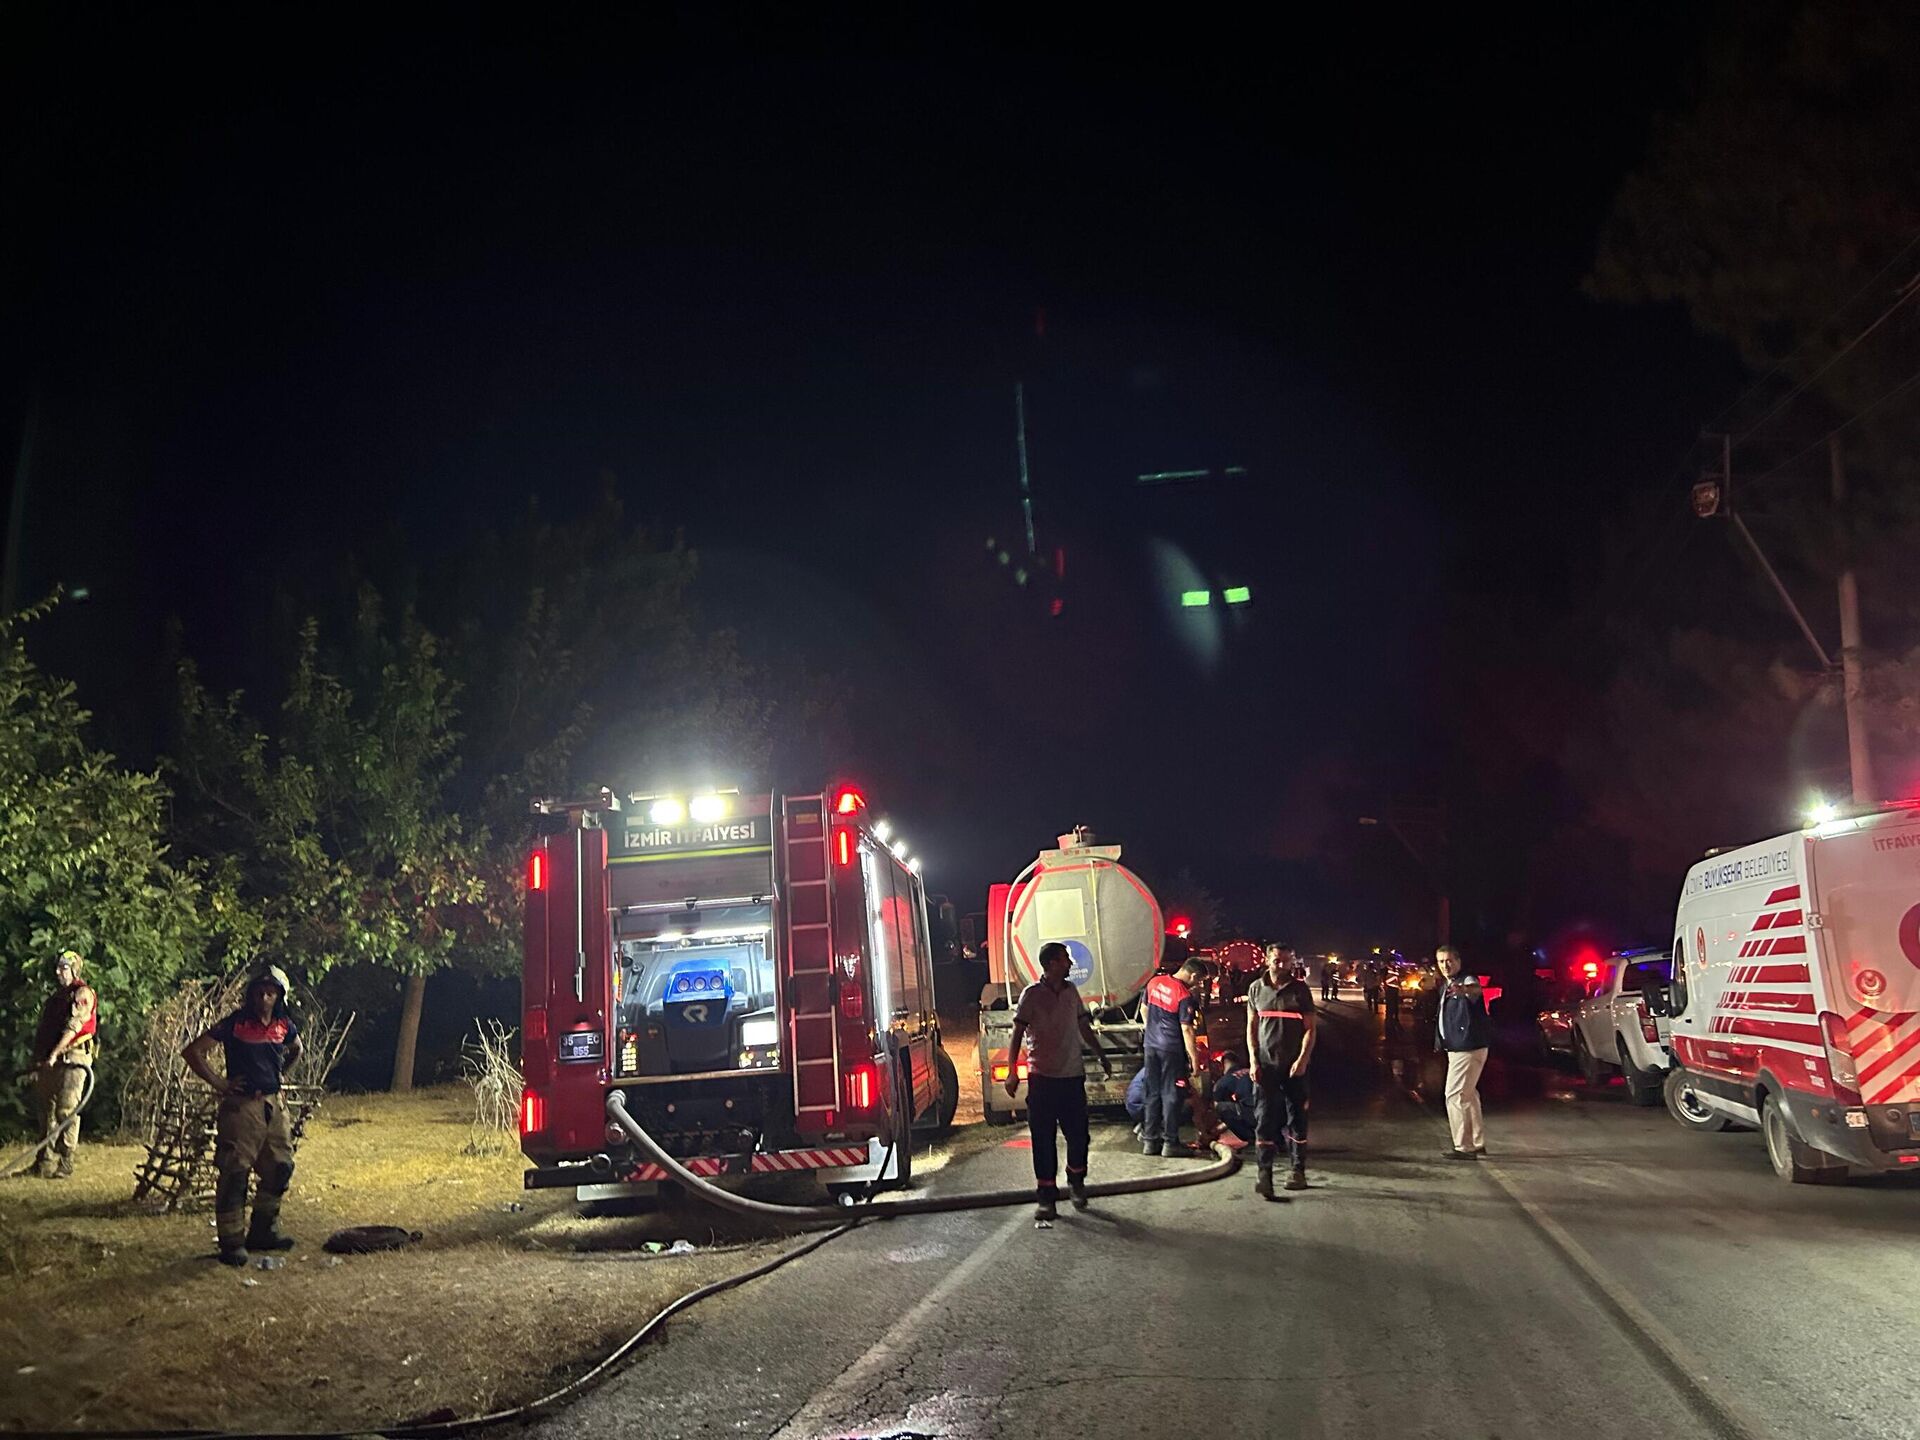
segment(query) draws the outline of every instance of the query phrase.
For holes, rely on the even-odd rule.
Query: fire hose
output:
[[[28,1153],[25,1159],[0,1168],[0,1179],[10,1179],[24,1173],[38,1163],[46,1152],[51,1137],[43,1137]],[[83,1114],[95,1093],[97,1077],[91,1064],[80,1066],[85,1072],[85,1084],[81,1098],[74,1111],[76,1117]],[[38,1071],[28,1071],[16,1077],[15,1084],[23,1084],[35,1081]]]
[[[838,1206],[792,1206],[756,1200],[720,1188],[683,1166],[637,1123],[628,1111],[622,1093],[616,1090],[607,1098],[607,1115],[649,1159],[677,1182],[716,1205],[745,1215],[808,1223],[845,1223],[848,1210]],[[861,1208],[863,1218],[934,1214],[1033,1203],[1036,1192],[1030,1187],[886,1202],[870,1201]],[[1085,1188],[1090,1199],[1189,1187],[1226,1178],[1239,1169],[1239,1154],[1227,1147],[1215,1145],[1216,1161],[1203,1168],[1191,1168],[1178,1173],[1135,1180],[1094,1183]]]
[[[848,1233],[869,1220],[965,1211],[1034,1203],[1033,1187],[886,1202],[874,1201],[871,1187],[865,1200],[855,1206],[786,1205],[755,1200],[721,1188],[683,1166],[634,1120],[617,1090],[607,1100],[607,1114],[647,1157],[690,1191],[736,1213],[800,1224],[830,1224],[834,1227],[744,1271],[699,1287],[676,1298],[585,1372],[544,1396],[511,1408],[470,1417],[383,1426],[362,1426],[348,1432],[246,1432],[263,1440],[347,1440],[347,1436],[387,1436],[399,1440],[420,1440],[523,1420],[559,1405],[601,1379],[674,1315],[707,1298],[764,1276]],[[1231,1148],[1215,1144],[1215,1163],[1164,1176],[1087,1185],[1088,1198],[1102,1198],[1183,1188],[1228,1178],[1239,1168],[1240,1156]],[[164,1440],[197,1440],[231,1433],[203,1429],[67,1432],[86,1440],[113,1440],[136,1434]]]

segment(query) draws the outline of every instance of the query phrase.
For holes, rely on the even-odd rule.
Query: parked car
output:
[[[1547,994],[1543,1009],[1536,1015],[1536,1031],[1542,1058],[1550,1061],[1562,1057],[1571,1059],[1574,1053],[1573,1024],[1575,1013],[1587,995],[1587,986],[1569,981],[1560,984]]]
[[[1663,991],[1672,979],[1672,956],[1665,948],[1623,951],[1610,958],[1605,972],[1574,1011],[1571,1027],[1572,1052],[1584,1079],[1592,1086],[1604,1085],[1616,1068],[1625,1078],[1632,1103],[1648,1107],[1662,1103],[1662,1086],[1672,1065],[1667,1020],[1647,1006],[1646,992],[1657,987]]]

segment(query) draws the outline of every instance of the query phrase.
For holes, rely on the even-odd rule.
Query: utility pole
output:
[[[1831,486],[1841,551],[1841,567],[1838,582],[1842,679],[1854,804],[1865,807],[1878,802],[1878,791],[1874,779],[1864,693],[1863,653],[1857,580],[1853,563],[1852,527],[1848,505],[1848,487],[1842,443],[1837,432],[1829,436]]]
[[[1723,435],[1720,474],[1703,476],[1693,489],[1693,509],[1700,519],[1721,515],[1729,519],[1763,571],[1819,661],[1823,674],[1830,678],[1839,672],[1847,729],[1852,793],[1855,806],[1873,806],[1880,800],[1873,773],[1864,692],[1864,665],[1856,575],[1853,568],[1852,537],[1847,503],[1848,489],[1842,448],[1837,434],[1829,436],[1831,485],[1842,557],[1838,588],[1842,653],[1836,665],[1731,501],[1731,439]]]

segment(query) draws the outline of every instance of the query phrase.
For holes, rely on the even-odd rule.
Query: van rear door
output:
[[[1859,1091],[1866,1105],[1889,1104],[1920,1100],[1920,811],[1902,811],[1865,818],[1836,833],[1818,835],[1812,848],[1812,900],[1819,917],[1816,934],[1829,991],[1842,1018],[1859,1077]]]

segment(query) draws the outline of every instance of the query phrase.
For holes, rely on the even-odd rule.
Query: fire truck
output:
[[[1056,940],[1066,945],[1072,962],[1068,978],[1079,990],[1114,1069],[1110,1077],[1088,1056],[1087,1093],[1091,1105],[1122,1105],[1132,1076],[1143,1064],[1144,1036],[1143,992],[1160,964],[1165,934],[1160,907],[1144,883],[1120,863],[1121,847],[1094,845],[1091,833],[1082,827],[1059,837],[1056,848],[1043,851],[1009,884],[990,886],[987,914],[988,983],[981,996],[979,1047],[984,1117],[989,1125],[1011,1124],[1024,1105],[1008,1096],[1004,1087],[1011,1066],[1026,1080],[1026,1059],[1009,1054],[1014,1006],[1022,989],[1040,978],[1038,953],[1042,945]]]
[[[952,1122],[958,1079],[939,1042],[924,887],[902,844],[886,844],[858,787],[843,785],[808,794],[741,794],[733,789],[631,796],[626,809],[608,789],[582,800],[534,800],[537,836],[527,862],[523,987],[521,1140],[528,1188],[575,1187],[586,1198],[659,1185],[665,1172],[639,1156],[606,1112],[616,1090],[638,1124],[697,1175],[718,1178],[811,1171],[830,1187],[910,1181],[914,1136]]]

